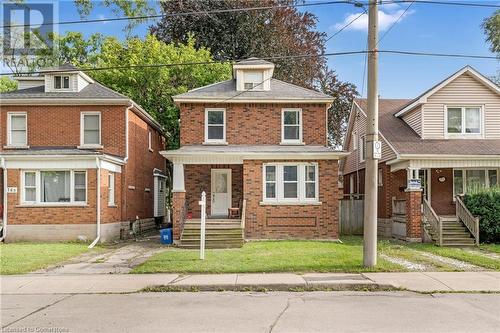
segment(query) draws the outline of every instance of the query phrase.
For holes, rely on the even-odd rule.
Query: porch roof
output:
[[[211,164],[216,163],[231,164],[242,164],[244,160],[254,160],[258,159],[271,160],[289,159],[298,160],[338,159],[349,154],[348,152],[335,150],[328,147],[317,145],[187,145],[175,150],[162,151],[161,154],[169,160],[175,163],[198,164]]]

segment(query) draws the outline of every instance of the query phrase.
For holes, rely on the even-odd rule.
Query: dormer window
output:
[[[447,107],[446,113],[447,119],[447,126],[446,133],[450,136],[458,136],[481,135],[482,131],[482,116],[481,107],[453,107],[449,106],[451,107]]]
[[[69,83],[70,79],[69,76],[54,76],[54,89],[69,89]]]
[[[244,74],[244,89],[247,90],[263,90],[263,83],[264,79],[263,77],[264,75],[263,71],[245,71]]]

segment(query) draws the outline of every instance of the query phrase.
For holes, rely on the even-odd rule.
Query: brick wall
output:
[[[202,191],[206,191],[207,203],[207,214],[210,215],[211,209],[211,169],[231,169],[232,201],[232,206],[236,208],[243,197],[243,165],[185,165],[185,179],[186,199],[188,203],[188,212],[191,212],[195,218],[200,218],[200,208],[198,201],[200,200]]]
[[[422,224],[421,209],[422,195],[422,191],[407,191],[406,194],[406,240],[420,242],[422,239]]]
[[[431,203],[432,207],[438,215],[454,215],[456,210],[455,205],[453,199],[453,171],[450,167],[450,169],[431,169]],[[445,177],[445,181],[443,183],[439,182],[439,177]]]
[[[243,172],[244,180],[243,184],[246,203],[246,213],[245,234],[247,238],[262,239],[338,239],[338,206],[339,192],[337,187],[338,167],[337,161],[324,160],[318,161],[319,167],[319,200],[323,203],[319,205],[259,205],[263,198],[262,187],[262,165],[265,161],[244,161]]]
[[[200,144],[204,142],[204,132],[205,108],[215,107],[222,108],[226,108],[226,139],[229,144],[279,144],[281,141],[281,120],[282,108],[292,107],[293,108],[302,108],[303,130],[303,140],[305,144],[326,145],[326,104],[295,104],[291,105],[277,104],[238,104],[182,103],[180,115],[181,123],[181,145]]]
[[[0,114],[2,114],[0,128],[0,152],[6,144],[7,122],[7,112],[27,112],[28,138],[28,145],[33,148],[36,147],[63,147],[74,148],[80,145],[80,116],[81,112],[92,111],[97,111],[101,112],[101,142],[103,146],[103,152],[122,157],[125,156],[125,106],[79,105],[66,105],[62,106],[2,106]]]

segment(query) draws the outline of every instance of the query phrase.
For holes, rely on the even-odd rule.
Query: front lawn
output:
[[[494,252],[500,254],[500,244],[482,244],[481,243],[480,248],[487,251]]]
[[[0,244],[0,274],[4,275],[9,274],[22,274],[44,268],[50,265],[70,259],[70,258],[88,251],[88,244],[80,243],[11,243],[3,244]],[[89,251],[96,251],[95,248]]]
[[[172,249],[157,254],[141,265],[135,268],[131,273],[156,273],[160,272],[191,273],[246,273],[269,272],[293,272],[297,273],[314,272],[346,272],[377,271],[400,271],[404,270],[401,266],[393,264],[379,257],[378,266],[374,270],[363,268],[362,263],[362,242],[360,237],[343,238],[344,243],[312,241],[262,241],[246,243],[242,248],[234,249],[206,250],[205,261],[199,260],[199,252],[194,250]]]

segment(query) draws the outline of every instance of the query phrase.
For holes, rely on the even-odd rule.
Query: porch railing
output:
[[[479,245],[479,218],[472,215],[472,214],[467,208],[461,199],[460,196],[456,196],[456,215],[459,220],[461,220],[471,233],[475,239],[476,245]]]
[[[427,223],[431,227],[434,234],[433,235],[438,246],[442,246],[443,241],[442,236],[442,220],[435,212],[430,204],[427,199],[423,199],[423,213],[424,223]]]
[[[400,199],[392,198],[392,213],[394,216],[401,215],[406,215],[406,199]]]
[[[185,222],[187,217],[188,204],[186,200],[184,203],[184,204],[181,209],[179,223],[179,231],[180,235],[182,235],[184,227]]]
[[[241,216],[241,227],[243,231],[245,229],[245,225],[246,209],[246,202],[245,198],[242,202],[241,213],[240,218]]]

